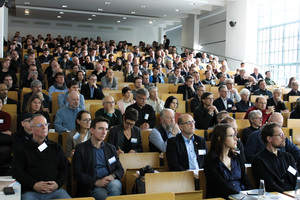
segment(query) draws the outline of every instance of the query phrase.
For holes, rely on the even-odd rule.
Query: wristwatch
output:
[[[114,178],[115,180],[117,178],[115,174],[111,174]]]

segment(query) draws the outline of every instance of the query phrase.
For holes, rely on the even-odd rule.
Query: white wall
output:
[[[117,43],[119,41],[126,40],[131,43],[138,45],[139,41],[144,41],[151,44],[155,40],[156,42],[159,38],[158,32],[158,27],[140,27],[116,26],[111,25],[91,24],[77,23],[73,22],[53,21],[47,20],[31,19],[30,21],[12,16],[9,16],[8,27],[8,34],[10,39],[14,35],[16,31],[20,31],[22,36],[26,36],[27,34],[31,34],[35,37],[39,34],[45,37],[47,33],[50,33],[53,37],[57,37],[58,33],[63,36],[67,36],[71,35],[72,37],[76,36],[80,38],[83,37],[93,37],[95,40],[97,36],[100,36],[103,41],[114,39]]]
[[[220,60],[224,59],[225,54],[226,32],[226,12],[223,12],[218,14],[207,17],[200,18],[199,23],[200,28],[199,35],[199,42],[202,47],[201,51],[208,52],[209,54],[213,54],[218,56]]]

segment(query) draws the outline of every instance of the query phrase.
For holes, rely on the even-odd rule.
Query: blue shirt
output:
[[[182,136],[184,140],[188,156],[189,164],[189,169],[192,170],[199,169],[198,160],[197,162],[197,157],[194,147],[194,137],[193,135],[192,139],[188,140],[187,138],[182,135]]]
[[[92,100],[94,94],[94,90],[95,88],[90,86],[89,84],[90,92],[91,92],[91,96],[90,96]]]
[[[109,175],[110,173],[108,169],[104,153],[103,146],[104,148],[104,144],[103,141],[99,149],[93,146],[93,156],[95,167],[94,165],[95,171],[95,177],[101,179],[104,177]]]

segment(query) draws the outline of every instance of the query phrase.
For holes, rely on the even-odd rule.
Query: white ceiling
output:
[[[200,15],[220,8],[226,6],[227,0],[15,0],[15,11],[13,8],[11,13],[23,19],[30,18],[63,21],[77,22],[118,25],[133,26],[141,26],[145,25],[165,27],[181,21],[181,18],[186,18],[190,14]],[[29,9],[29,15],[25,15],[25,9]],[[62,8],[63,4],[67,6],[67,8]],[[102,11],[98,11],[98,9],[102,9]],[[63,11],[63,15],[59,13]],[[61,19],[57,17],[61,15]],[[151,20],[152,24],[148,24]],[[179,12],[174,10],[179,9]],[[130,13],[135,11],[135,14]],[[89,17],[92,20],[88,20]]]

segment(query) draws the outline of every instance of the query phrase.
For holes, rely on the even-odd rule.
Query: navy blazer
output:
[[[87,140],[87,141],[77,145],[75,148],[75,152],[73,158],[73,175],[77,182],[77,195],[81,196],[85,196],[89,195],[89,189],[93,189],[95,186],[95,182],[99,179],[95,175],[95,165],[94,161],[95,159],[93,153],[93,148],[94,148],[92,144],[91,139]],[[110,173],[115,175],[117,179],[121,180],[123,176],[124,172],[123,168],[121,164],[115,147],[112,145],[103,141],[103,148],[106,162],[108,169]],[[116,161],[110,164],[108,160],[112,158],[115,157]]]
[[[124,131],[123,122],[122,124],[115,126],[109,130],[109,132],[107,142],[113,145],[118,149],[119,146],[123,151],[124,147]],[[137,152],[143,152],[142,142],[141,137],[141,133],[139,128],[135,126],[134,125],[131,129],[131,138],[136,138],[138,142],[134,143],[130,143],[132,144],[132,150],[136,151]],[[127,153],[129,152],[124,152]]]
[[[176,135],[177,136],[169,139],[168,138],[166,153],[169,169],[171,171],[184,171],[189,169],[189,161],[185,143],[181,133]],[[199,168],[203,168],[204,164],[204,159],[205,155],[199,155],[199,151],[197,150],[205,150],[207,154],[207,149],[206,142],[204,138],[196,135],[194,135],[194,149],[197,156],[197,160],[198,162]]]
[[[232,99],[228,98],[227,101],[227,109],[225,109],[225,106],[220,96],[219,98],[215,99],[213,103],[213,104],[218,110],[219,111],[225,110],[229,112],[232,112],[232,107],[235,106],[235,105]],[[231,104],[231,108],[230,106]]]
[[[102,100],[104,96],[103,91],[102,93],[102,88],[101,86],[97,84],[98,89],[94,89],[94,94],[92,99],[91,97],[91,93],[88,82],[87,84],[82,85],[81,88],[81,93],[84,97],[85,100],[97,99]]]

